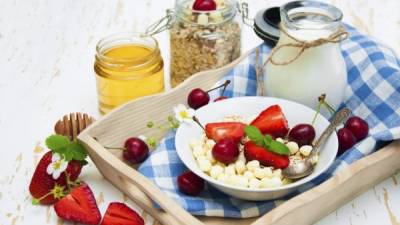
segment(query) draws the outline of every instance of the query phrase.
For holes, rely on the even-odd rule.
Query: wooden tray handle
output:
[[[348,167],[343,169],[334,176],[318,186],[289,200],[257,220],[251,225],[263,225],[267,224],[280,225],[296,224],[297,225],[305,225],[312,224],[367,190],[371,187],[393,174],[400,168],[400,141],[395,141],[377,152],[357,161]]]
[[[152,211],[151,215],[156,215],[156,213],[152,207],[147,204],[143,204],[145,200],[146,195],[148,196],[163,208],[163,210],[171,216],[175,221],[171,221],[169,217],[163,219],[166,224],[176,224],[176,220],[183,225],[204,225],[202,222],[179,206],[176,202],[167,196],[156,186],[149,180],[141,174],[132,168],[128,166],[98,143],[97,141],[88,135],[84,134],[79,137],[86,148],[93,149],[97,149],[97,151],[89,151],[90,156],[103,175],[119,188],[136,199],[139,197],[142,199],[140,206],[144,207],[145,210],[149,212]],[[145,195],[141,196],[135,193],[143,192]],[[102,154],[100,158],[99,152]]]

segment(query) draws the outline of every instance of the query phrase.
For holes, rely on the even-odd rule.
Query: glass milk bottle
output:
[[[327,101],[333,108],[337,109],[343,99],[347,81],[347,72],[344,60],[341,53],[340,46],[340,41],[347,37],[347,32],[344,31],[341,21],[342,15],[341,11],[335,7],[324,3],[309,1],[298,1],[285,4],[281,8],[280,38],[275,49],[271,52],[270,59],[264,68],[264,74],[265,92],[268,96],[272,96],[292,100],[303,104],[315,109],[318,103],[318,97],[325,92]]]

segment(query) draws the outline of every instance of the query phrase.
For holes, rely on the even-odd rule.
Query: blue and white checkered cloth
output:
[[[305,190],[324,181],[341,168],[345,167],[355,161],[373,152],[386,142],[396,139],[400,139],[400,61],[392,50],[369,37],[361,34],[351,27],[346,26],[351,36],[341,44],[342,53],[346,62],[348,74],[348,86],[346,90],[344,105],[350,108],[354,114],[366,119],[370,127],[369,136],[337,159],[328,171],[311,182]],[[274,208],[280,201],[292,197],[288,196],[284,199],[259,202],[245,201],[233,198],[220,192],[211,186],[207,186],[200,196],[194,197],[187,196],[179,192],[176,182],[176,177],[187,169],[180,160],[175,150],[174,139],[175,133],[171,132],[165,138],[158,147],[144,163],[140,166],[139,171],[154,182],[157,186],[189,212],[196,215],[218,216],[242,218],[252,217],[264,214]],[[257,94],[257,88],[255,70],[255,52],[252,52],[249,56],[226,75],[220,82],[221,83],[228,79],[232,81],[225,93],[227,97],[248,96],[253,96]],[[265,45],[260,45],[260,60],[265,60],[270,49]]]

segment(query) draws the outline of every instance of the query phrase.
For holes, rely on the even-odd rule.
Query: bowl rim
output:
[[[313,172],[312,174],[306,177],[289,184],[283,185],[279,187],[267,188],[260,188],[240,187],[231,185],[217,180],[206,174],[202,170],[195,171],[191,170],[187,163],[183,158],[177,148],[178,144],[177,143],[179,139],[175,138],[175,145],[178,156],[183,163],[188,169],[208,182],[212,185],[217,185],[227,189],[245,192],[260,192],[258,193],[273,192],[283,190],[288,190],[294,188],[298,188],[301,186],[310,182],[318,177],[328,170],[335,161],[336,157],[332,157],[321,169],[318,173]],[[213,104],[224,104],[228,101],[236,101],[239,99],[247,99],[251,98],[255,99],[259,98],[275,100],[285,103],[293,104],[299,107],[303,107],[316,112],[315,110],[309,107],[299,103],[292,101],[284,99],[274,97],[264,96],[243,96],[239,97],[235,97],[226,99],[222,101],[212,102],[207,105],[202,107],[195,111],[195,115],[200,111],[207,110],[207,106]],[[338,143],[337,136],[336,132],[333,132],[328,139],[334,135],[334,144],[336,145],[335,152],[331,154],[337,156],[338,147]],[[329,124],[329,120],[325,118],[321,113],[320,115],[321,119]],[[181,126],[176,130],[176,138],[181,130],[182,132]],[[321,154],[324,152],[323,150],[319,153]]]

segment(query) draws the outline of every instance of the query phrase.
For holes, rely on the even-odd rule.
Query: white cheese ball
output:
[[[229,183],[235,186],[242,187],[248,187],[248,180],[247,178],[242,176],[234,175],[229,178]]]
[[[205,156],[206,154],[206,150],[201,146],[195,146],[193,149],[193,155],[197,158],[201,156]]]
[[[275,177],[279,178],[279,180],[282,176],[282,170],[281,169],[277,169],[273,171],[272,176]]]
[[[224,173],[222,173],[218,175],[217,180],[222,182],[227,183],[229,182],[229,176]]]
[[[213,164],[217,163],[217,160],[213,157],[212,152],[212,150],[208,150],[206,154],[207,159]]]
[[[297,143],[292,141],[291,141],[287,143],[286,144],[286,145],[289,149],[291,155],[292,155],[299,151],[299,147]]]
[[[276,138],[276,142],[277,141],[281,143],[285,144],[286,141],[284,139],[280,138]]]
[[[210,161],[205,157],[201,157],[197,159],[199,167],[203,172],[209,172],[211,169],[212,165]]]
[[[200,25],[207,25],[208,23],[208,15],[201,13],[203,14],[199,14],[197,19],[197,23]]]
[[[213,167],[212,165],[210,172],[210,176],[215,179],[217,179],[219,175],[224,173],[224,168],[219,165],[214,165]]]
[[[308,156],[309,156],[313,148],[313,147],[309,145],[305,145],[300,148],[300,152],[302,155],[307,157]]]
[[[254,173],[255,177],[261,179],[267,177],[272,177],[272,170],[268,167],[264,167],[266,168],[256,168],[254,171]]]
[[[262,184],[263,183],[259,180],[255,178],[251,178],[253,179],[250,179],[248,184],[250,188],[260,188]]]
[[[261,181],[261,187],[267,188],[271,188],[278,187],[282,186],[282,182],[280,178],[276,177],[271,177],[273,178],[263,178]]]
[[[255,177],[253,172],[247,170],[247,172],[246,170],[243,174],[243,176],[250,180],[251,179]]]
[[[236,173],[235,164],[232,164],[228,165],[226,168],[225,166],[225,170],[224,173],[229,176],[233,176],[237,174]]]
[[[211,139],[208,139],[205,143],[205,147],[210,150],[214,147],[215,143],[215,141]]]
[[[245,162],[240,160],[239,162],[239,160],[235,162],[235,167],[237,174],[242,174],[246,171],[246,167]]]
[[[247,170],[252,171],[252,173],[255,169],[260,168],[260,162],[257,160],[253,160],[251,161],[246,164]]]
[[[195,147],[200,146],[200,147],[202,146],[202,142],[200,140],[194,138],[190,139],[189,144],[189,146],[190,146],[193,151]]]

